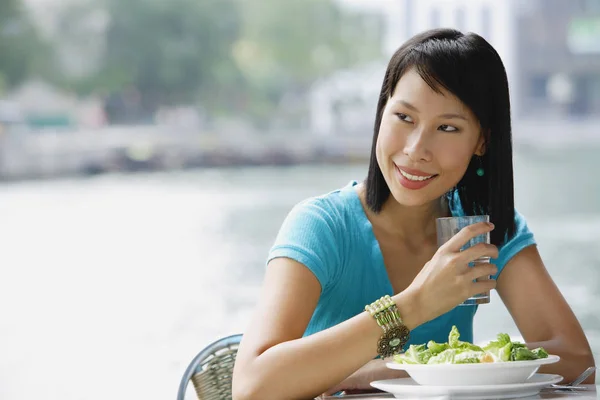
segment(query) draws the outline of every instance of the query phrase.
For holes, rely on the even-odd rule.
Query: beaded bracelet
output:
[[[395,303],[388,294],[372,303],[365,306],[365,310],[369,312],[374,318],[379,326],[383,329],[383,333],[378,342],[378,353],[382,358],[389,357],[402,351],[403,347],[409,339],[410,333],[409,329],[405,326],[400,316],[399,311]]]

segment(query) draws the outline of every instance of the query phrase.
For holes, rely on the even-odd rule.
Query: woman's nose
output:
[[[428,147],[428,140],[429,138],[425,129],[421,128],[415,128],[408,136],[404,148],[404,154],[410,158],[411,160],[416,162],[431,161],[432,157],[432,154]]]

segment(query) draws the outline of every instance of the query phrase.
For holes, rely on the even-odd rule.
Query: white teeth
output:
[[[409,180],[414,181],[423,181],[431,178],[435,175],[425,176],[415,176],[407,173],[400,169],[399,168],[400,173],[406,178]]]

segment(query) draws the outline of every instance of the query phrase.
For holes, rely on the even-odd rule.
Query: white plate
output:
[[[393,362],[386,363],[387,368],[398,370],[405,370],[419,385],[454,386],[487,385],[494,385],[522,383],[535,374],[541,365],[556,363],[560,360],[560,356],[550,355],[546,358],[535,360],[506,362],[461,364],[401,364]]]
[[[466,400],[508,399],[531,396],[537,395],[543,388],[559,382],[564,378],[560,375],[548,374],[535,374],[524,383],[499,385],[467,386],[424,386],[417,384],[412,378],[405,378],[375,381],[370,383],[372,387],[391,393],[397,398],[415,397],[420,398],[434,397],[439,399]]]

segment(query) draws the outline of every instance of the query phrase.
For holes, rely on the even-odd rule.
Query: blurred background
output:
[[[67,400],[121,398],[163,399],[175,396],[181,374],[195,354],[214,339],[245,330],[262,281],[265,258],[285,215],[296,202],[365,178],[376,102],[388,57],[409,37],[430,27],[452,27],[481,34],[495,46],[505,62],[511,84],[514,125],[516,204],[535,234],[546,265],[585,329],[596,357],[600,361],[600,183],[597,160],[600,152],[600,0],[144,0],[4,0],[0,1],[0,290],[0,399],[15,400],[39,398]],[[519,333],[500,300],[495,294],[490,305],[481,306],[476,318],[475,342],[489,340],[499,332]]]

